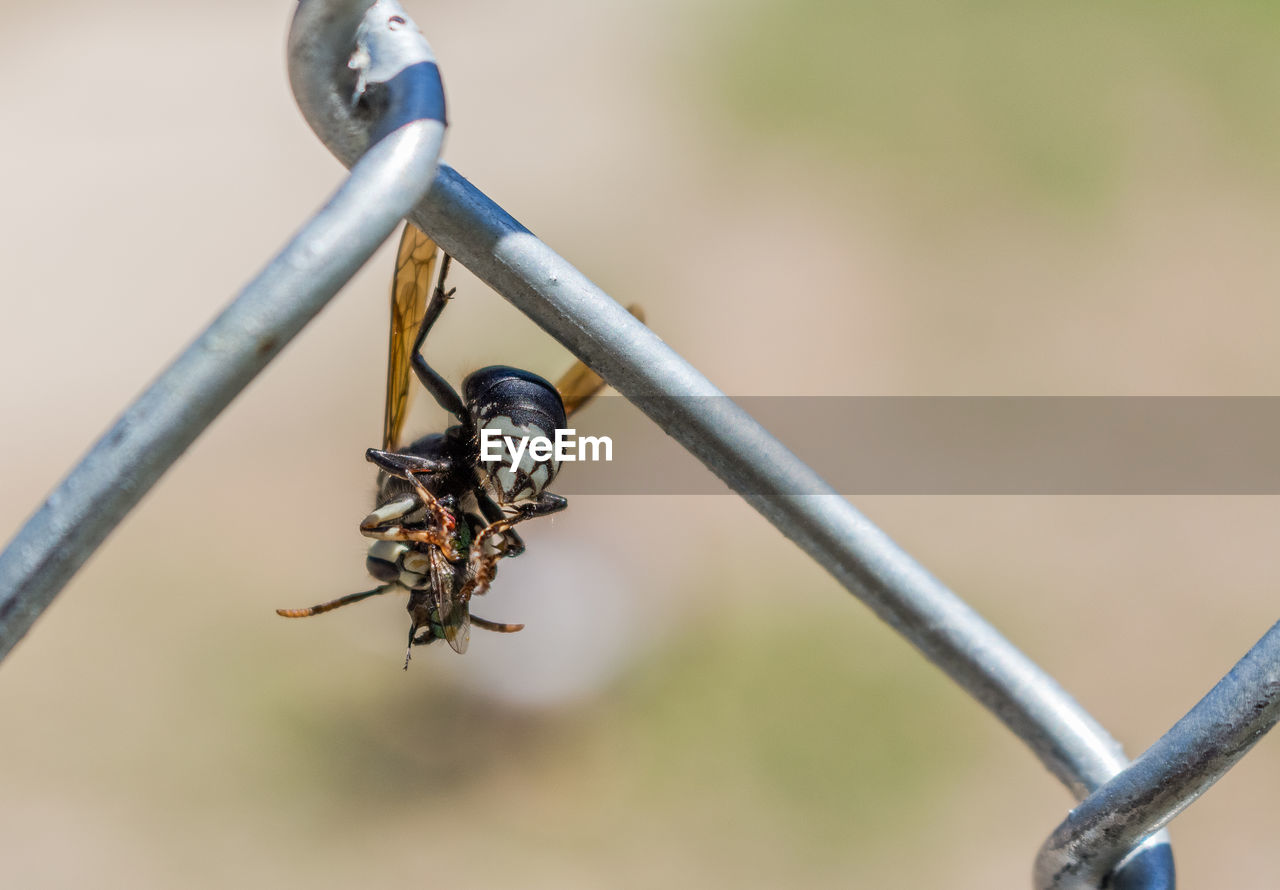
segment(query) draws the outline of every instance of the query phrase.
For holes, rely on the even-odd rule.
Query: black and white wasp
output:
[[[482,461],[481,431],[492,430],[503,436],[553,437],[567,419],[604,387],[604,380],[579,361],[554,385],[534,373],[504,366],[483,367],[464,378],[461,395],[429,365],[420,350],[454,292],[444,287],[451,259],[444,253],[435,287],[430,287],[439,252],[435,243],[412,224],[406,224],[399,246],[392,289],[389,351],[382,447],[368,450],[365,457],[380,468],[375,508],[360,524],[361,533],[373,539],[365,565],[380,586],[308,608],[276,610],[284,617],[308,617],[396,589],[409,592],[409,649],[443,639],[459,654],[467,650],[470,625],[505,633],[521,630],[523,625],[492,622],[470,614],[469,599],[485,592],[495,576],[499,558],[521,554],[525,546],[513,527],[522,521],[565,509],[567,500],[547,490],[560,468],[554,459],[537,461],[526,451],[517,462],[506,446],[499,461]],[[408,405],[411,370],[440,406],[459,422],[442,432],[429,434],[402,448],[400,440]]]

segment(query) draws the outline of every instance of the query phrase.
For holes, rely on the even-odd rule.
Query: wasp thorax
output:
[[[488,454],[481,448],[481,465],[501,504],[536,498],[552,481],[560,468],[551,445],[558,430],[566,426],[564,407],[558,392],[548,381],[532,373],[508,367],[494,366],[477,371],[467,377],[463,385],[465,403],[482,445],[490,443]]]

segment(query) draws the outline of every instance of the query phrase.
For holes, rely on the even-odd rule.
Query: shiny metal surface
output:
[[[368,115],[369,145],[340,189],[192,344],[129,407],[45,501],[0,556],[0,659],[12,649],[69,579],[161,475],[268,362],[326,304],[387,237],[432,183],[443,136],[443,93],[429,47],[416,31],[388,24],[399,8],[384,2],[337,3],[309,0],[300,5],[294,28],[294,44],[304,45],[319,22],[343,22],[348,37],[333,49],[346,60],[356,53],[356,27],[369,58],[390,59],[349,71],[353,91],[359,75],[384,98],[379,113]]]
[[[1165,825],[1219,779],[1272,728],[1280,715],[1280,624],[1275,625],[1198,704],[1132,764],[1082,802],[1053,833],[1036,857],[1035,884],[1042,890],[1082,890],[1100,887],[1110,870],[1145,836]]]

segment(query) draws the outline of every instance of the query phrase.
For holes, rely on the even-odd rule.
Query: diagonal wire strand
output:
[[[368,259],[433,182],[444,131],[444,98],[433,54],[419,32],[389,23],[403,11],[389,2],[308,0],[303,23],[318,31],[323,20],[332,58],[342,58],[329,69],[343,74],[348,90],[343,102],[351,112],[358,78],[363,78],[361,95],[374,98],[381,113],[366,113],[361,127],[365,144],[342,187],[192,344],[138,397],[51,494],[0,555],[0,659],[9,653],[75,572],[120,521],[203,430]],[[346,63],[360,48],[379,62],[348,70]]]
[[[1054,775],[1085,801],[1042,849],[1037,873],[1075,881],[1047,886],[1172,890],[1175,878],[1166,833],[1157,830],[1230,766],[1276,721],[1280,630],[1274,629],[1198,707],[1131,767],[1116,741],[1056,683],[665,343],[457,172],[436,165],[444,130],[444,98],[431,49],[394,0],[301,0],[289,38],[289,70],[299,107],[322,140],[353,171],[344,186],[228,308],[127,411],[62,483],[0,556],[0,659],[7,653],[90,553],[209,422],[354,273],[405,215],[620,391],[1018,735]],[[1197,769],[1179,771],[1169,763],[1191,759],[1213,749]],[[1126,809],[1124,794],[1140,795],[1150,806]],[[1164,791],[1152,804],[1153,787]]]
[[[1044,843],[1034,867],[1038,890],[1087,890],[1101,886],[1109,871],[1145,836],[1167,824],[1229,770],[1273,727],[1280,715],[1280,623],[1276,624],[1199,703],[1128,767],[1083,801]]]
[[[457,172],[442,164],[435,186],[409,218],[466,267],[592,368],[701,461],[1007,725],[1081,799],[1128,764],[1119,744],[1049,676],[901,549],[752,418],[627,311]],[[334,100],[335,86],[291,50],[289,71],[300,107],[321,140],[345,164],[360,156],[361,124]],[[1172,888],[1172,862],[1166,835],[1161,833],[1123,867],[1128,888]]]

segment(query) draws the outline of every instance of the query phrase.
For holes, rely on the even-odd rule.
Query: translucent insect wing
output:
[[[465,653],[469,642],[470,617],[468,604],[455,596],[461,587],[455,569],[438,549],[432,547],[431,558],[432,603],[445,638],[452,649],[459,654]]]
[[[437,246],[433,240],[411,223],[406,223],[398,248],[396,266],[392,287],[386,398],[382,450],[393,451],[398,449],[409,402],[411,371],[411,350],[423,319],[437,259]]]

